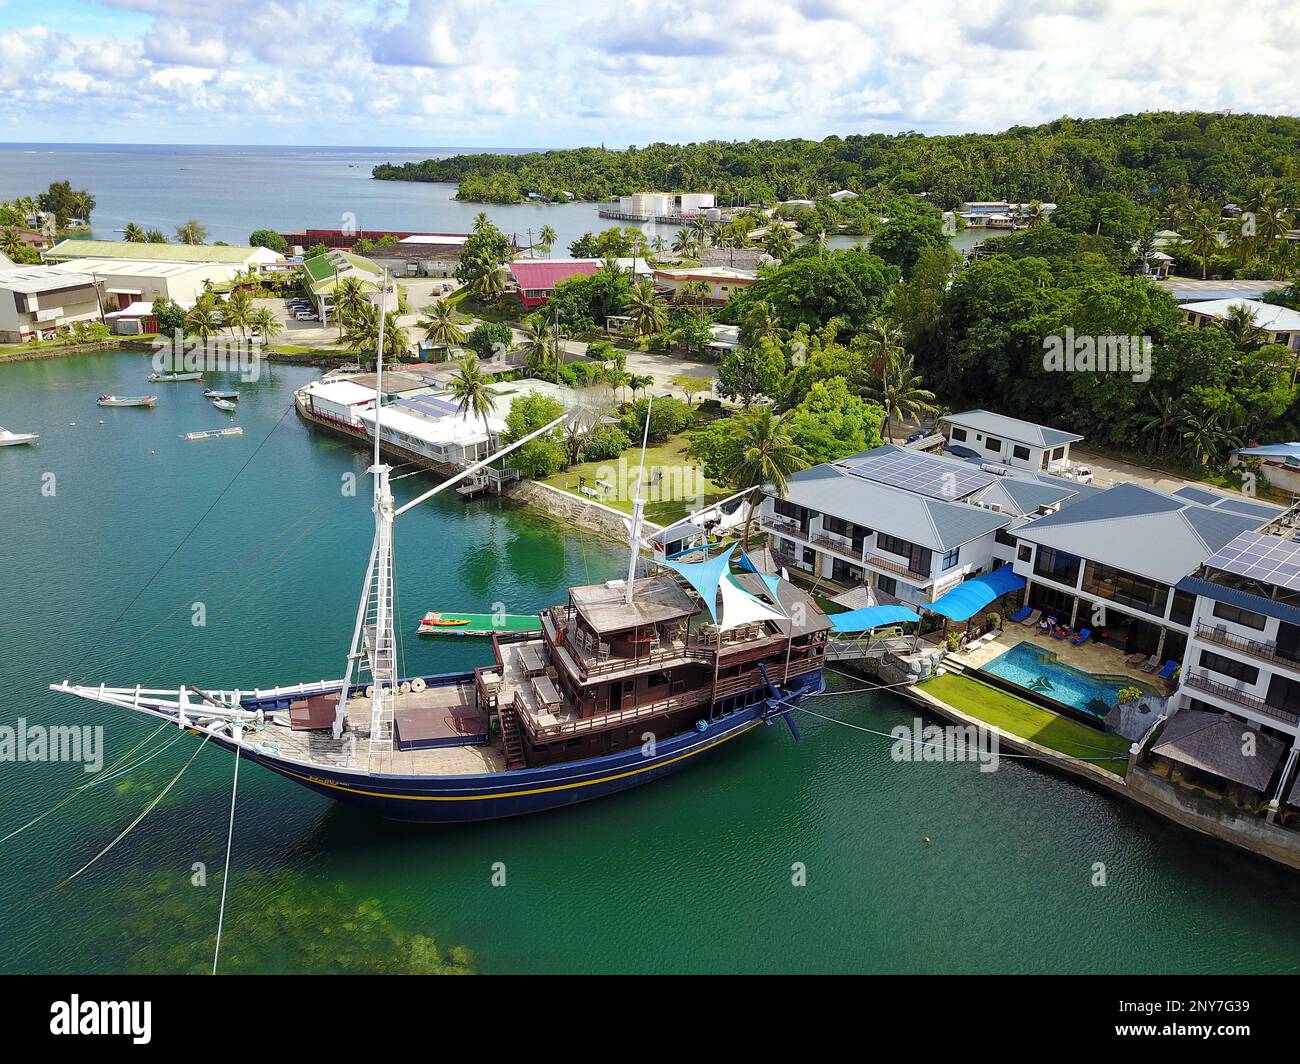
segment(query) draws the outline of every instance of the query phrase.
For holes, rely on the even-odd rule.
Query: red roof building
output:
[[[572,259],[568,260],[543,260],[514,262],[510,264],[510,271],[517,287],[520,301],[525,310],[532,310],[545,305],[551,292],[558,283],[571,277],[593,275],[601,268],[602,262],[596,259]]]

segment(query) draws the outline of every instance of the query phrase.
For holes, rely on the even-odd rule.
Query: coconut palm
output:
[[[632,321],[636,334],[642,336],[647,336],[662,330],[667,322],[666,310],[656,294],[653,283],[647,278],[643,278],[634,285],[624,300],[624,309]]]
[[[1139,424],[1140,432],[1152,437],[1155,447],[1148,449],[1158,453],[1165,451],[1169,435],[1184,421],[1184,414],[1180,400],[1174,396],[1165,394],[1151,399],[1151,409]]]
[[[25,245],[16,228],[6,227],[0,237],[0,249],[8,256],[15,259],[22,254]]]
[[[626,378],[626,385],[631,389],[634,400],[637,394],[654,385],[654,377],[650,375],[644,375],[628,374]]]
[[[247,327],[250,323],[253,308],[251,295],[243,289],[236,289],[227,300],[223,313],[223,324],[233,333],[238,326],[241,336],[246,335]]]
[[[544,253],[549,257],[551,249],[558,240],[558,235],[555,229],[551,225],[547,224],[542,226],[539,235],[539,244]]]
[[[883,318],[877,317],[871,322],[862,335],[866,341],[869,362],[869,376],[874,379],[879,379],[883,374],[891,356],[902,348],[903,344],[902,332]]]
[[[795,442],[787,426],[773,414],[770,406],[765,406],[733,416],[730,420],[732,428],[726,451],[721,457],[720,466],[723,477],[729,485],[739,490],[749,487],[762,488],[767,485],[778,498],[784,498],[788,492],[788,477],[810,464],[809,456]],[[747,552],[754,513],[752,506],[742,534],[742,546]]]
[[[1255,351],[1267,341],[1267,332],[1255,323],[1254,312],[1248,305],[1235,304],[1228,307],[1225,316],[1216,323],[1221,330],[1228,335],[1237,351],[1244,353]]]
[[[465,354],[458,360],[456,373],[449,381],[447,387],[457,402],[458,408],[465,419],[474,416],[481,418],[489,438],[493,435],[489,418],[496,410],[496,397],[489,387],[489,378],[481,371],[477,358],[471,354]]]
[[[678,254],[684,255],[690,252],[695,246],[694,236],[688,229],[682,228],[677,231],[675,235],[671,246],[671,250]]]
[[[923,380],[915,371],[912,355],[901,348],[893,348],[888,353],[883,371],[878,380],[870,385],[869,391],[885,412],[883,427],[888,442],[893,443],[892,430],[894,422],[920,417],[937,412],[934,393],[922,387]]]
[[[779,221],[774,221],[768,231],[763,238],[763,247],[765,252],[773,258],[779,260],[786,259],[793,249],[794,243],[793,235],[790,229]]]
[[[167,238],[162,230],[155,228],[151,228],[145,232],[144,242],[151,243],[168,243]]]
[[[146,232],[143,227],[134,222],[130,222],[123,228],[123,239],[128,242],[145,242],[146,238]]]
[[[532,314],[523,320],[522,325],[524,336],[519,348],[523,355],[526,369],[530,376],[541,377],[548,373],[557,357],[557,349],[553,326],[538,314]]]
[[[423,309],[426,316],[417,321],[416,326],[422,332],[425,339],[446,349],[464,344],[466,337],[465,331],[457,324],[454,310],[447,300],[441,299]]]
[[[200,245],[206,242],[208,235],[206,228],[195,219],[190,219],[176,228],[176,238],[179,243],[191,245]]]
[[[485,305],[493,303],[503,295],[505,288],[505,281],[500,268],[495,262],[485,261],[481,270],[477,272],[467,287],[474,298]]]
[[[363,307],[370,304],[364,284],[361,279],[354,276],[345,276],[339,279],[334,293],[333,304],[337,324],[342,338],[347,321]]]
[[[205,346],[208,340],[220,330],[220,324],[213,309],[211,301],[200,298],[186,315],[184,323],[186,333],[198,337]]]
[[[259,307],[251,312],[249,316],[249,324],[258,333],[263,344],[267,344],[283,331],[283,324],[268,307]]]
[[[741,331],[746,344],[750,346],[757,346],[762,340],[767,339],[775,341],[781,338],[780,320],[776,315],[771,304],[765,300],[757,300],[751,304],[745,314]]]
[[[1201,259],[1202,267],[1202,279],[1206,278],[1208,270],[1208,261],[1211,256],[1219,252],[1221,245],[1222,224],[1220,217],[1208,210],[1201,210],[1194,215],[1188,224],[1187,231],[1183,234],[1193,254]]]
[[[345,328],[343,338],[349,349],[360,354],[378,351],[380,323],[380,313],[377,304],[366,301],[358,311],[352,315]],[[384,352],[386,360],[398,360],[409,354],[410,347],[408,338],[404,328],[399,325],[397,312],[390,311],[383,315],[383,327]]]

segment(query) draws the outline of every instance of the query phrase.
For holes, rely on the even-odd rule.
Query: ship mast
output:
[[[631,605],[633,597],[634,583],[640,547],[640,533],[645,502],[641,497],[641,489],[645,466],[645,458],[653,399],[652,393],[648,398],[640,463],[633,504],[633,512],[629,529],[630,535],[628,572],[625,584],[625,604]]]

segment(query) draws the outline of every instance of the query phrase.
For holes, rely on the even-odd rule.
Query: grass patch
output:
[[[698,492],[700,505],[706,505],[730,494],[729,490],[706,479],[698,466],[685,455],[687,437],[683,433],[646,449],[646,485],[642,495],[648,499],[645,509],[645,518],[661,525],[679,520],[696,507]],[[579,463],[548,478],[542,482],[582,498],[589,498],[626,513],[632,513],[631,489],[640,461],[640,447],[633,446],[617,459]],[[579,494],[580,478],[585,478],[586,487],[594,488],[596,479],[607,480],[616,489],[607,496],[592,497]],[[690,499],[669,498],[655,499],[657,493],[681,494],[684,488],[690,492]],[[652,474],[656,468],[663,470],[663,481],[659,487],[651,486]]]
[[[926,693],[979,720],[1069,756],[1091,758],[1113,755],[1125,760],[1090,762],[1122,778],[1125,774],[1130,741],[1117,734],[1107,735],[965,676],[946,674],[924,681],[920,686]]]

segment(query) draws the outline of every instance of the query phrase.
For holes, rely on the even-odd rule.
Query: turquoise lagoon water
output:
[[[1128,676],[1112,675],[1095,675],[1060,662],[1056,654],[1031,642],[1025,641],[983,666],[981,670],[1095,716],[1102,717],[1117,703],[1119,690],[1134,686],[1148,695],[1158,696],[1162,694],[1154,687]]]

